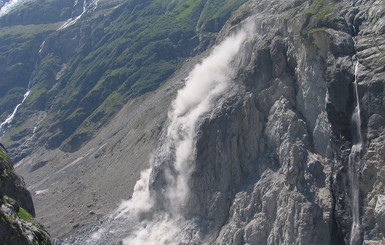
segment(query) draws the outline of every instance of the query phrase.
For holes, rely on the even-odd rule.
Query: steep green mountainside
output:
[[[36,146],[44,146],[49,149],[59,148],[71,152],[76,151],[128,101],[155,89],[172,74],[189,57],[202,51],[213,43],[215,34],[230,16],[231,12],[245,1],[204,0],[196,1],[162,1],[158,0],[146,1],[131,0],[112,8],[99,3],[100,7],[86,11],[76,23],[65,28],[59,28],[67,17],[80,15],[78,4],[72,7],[59,1],[32,2],[12,12],[1,19],[0,44],[0,84],[1,90],[0,109],[2,122],[10,113],[21,100],[30,78],[32,87],[31,93],[20,108],[4,138],[16,160],[20,159],[30,152]],[[60,13],[55,14],[49,9],[61,9]],[[43,18],[34,18],[37,14]]]
[[[14,173],[13,165],[5,149],[0,144],[0,227],[0,244],[6,244],[35,245],[33,244],[46,245],[51,244],[49,235],[48,234],[43,227],[34,220],[34,209],[30,193],[26,190],[25,185],[22,179]]]

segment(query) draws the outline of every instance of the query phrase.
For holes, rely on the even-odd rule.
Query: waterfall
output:
[[[357,60],[355,67],[354,95],[355,97],[355,106],[354,111],[352,117],[353,139],[353,145],[349,157],[349,176],[351,189],[352,223],[350,238],[350,245],[362,245],[361,228],[360,214],[359,205],[359,175],[360,169],[362,165],[362,140],[361,127],[360,106],[358,94],[358,83],[357,79],[359,63]]]
[[[28,96],[29,96],[32,85],[32,82],[33,78],[38,66],[39,60],[40,55],[44,47],[45,43],[44,40],[40,46],[36,59],[34,66],[34,68],[30,76],[27,87],[26,91],[21,102],[22,103],[17,104],[12,113],[12,114],[7,117],[5,121],[0,124],[0,137],[2,137],[4,135],[7,128],[10,125],[14,118],[20,106],[24,103]]]
[[[15,115],[19,108],[24,102],[28,96],[30,92],[31,91],[27,90],[23,97],[22,101],[15,107],[11,115],[8,116],[4,122],[0,124],[0,136],[1,138],[4,134],[8,126],[13,120]]]
[[[94,12],[97,7],[99,0],[92,0],[90,1],[84,0],[83,5],[83,9],[82,13],[78,16],[77,17],[68,19],[64,24],[57,29],[59,31],[64,29],[75,24],[83,15],[93,7],[92,11],[93,10]],[[78,2],[79,1],[75,1],[74,6],[76,6]]]
[[[220,108],[225,99],[227,92],[234,87],[231,82],[238,71],[238,66],[234,64],[247,35],[247,30],[241,30],[235,35],[230,36],[212,50],[210,55],[206,58],[191,71],[184,87],[178,91],[176,98],[172,103],[168,115],[168,126],[150,163],[150,168],[142,172],[140,178],[135,186],[132,198],[123,202],[116,211],[86,232],[79,236],[67,239],[63,244],[127,244],[132,245],[145,244],[149,245],[180,244],[186,244],[196,242],[200,243],[206,239],[210,231],[204,230],[200,217],[186,217],[185,214],[188,209],[187,204],[190,193],[190,185],[191,176],[195,166],[196,143],[199,126],[203,119],[213,113],[216,108]]]

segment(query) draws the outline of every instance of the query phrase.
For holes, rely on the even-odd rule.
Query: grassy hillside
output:
[[[74,25],[60,31],[51,31],[53,23],[45,24],[43,31],[31,33],[25,38],[23,33],[16,34],[16,27],[6,30],[2,35],[10,39],[9,43],[18,39],[23,45],[9,45],[5,47],[14,46],[22,50],[19,65],[3,68],[0,72],[5,74],[6,69],[12,69],[11,75],[15,69],[29,61],[15,79],[10,79],[14,85],[16,80],[21,84],[5,89],[0,101],[0,110],[7,111],[21,99],[27,81],[32,72],[40,44],[45,39],[45,44],[38,60],[38,66],[33,75],[33,87],[31,94],[21,108],[7,137],[8,144],[20,143],[32,133],[32,127],[38,126],[36,132],[37,144],[52,148],[60,147],[66,151],[75,151],[92,137],[93,133],[101,127],[129,100],[142,95],[159,87],[161,83],[171,76],[185,59],[204,50],[214,42],[215,34],[230,16],[231,11],[240,6],[245,0],[232,1],[218,0],[145,0],[130,0],[116,8],[100,10],[96,13],[88,13]],[[26,121],[26,118],[34,118],[39,111],[47,111],[47,117],[37,126],[35,119]],[[9,50],[0,53],[0,58],[8,53],[17,53]],[[0,81],[0,87],[4,85],[6,81]],[[42,25],[33,25],[37,28]]]

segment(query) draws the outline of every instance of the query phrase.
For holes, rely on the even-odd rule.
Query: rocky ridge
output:
[[[0,147],[0,197],[0,244],[41,245],[51,245],[50,236],[41,225],[36,222],[34,218],[35,212],[30,193],[26,189],[25,185],[21,177],[14,174],[13,165],[9,158],[5,149],[1,144]]]

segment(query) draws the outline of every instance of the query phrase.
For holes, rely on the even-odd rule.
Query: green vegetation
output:
[[[48,111],[48,115],[35,133],[40,139],[38,144],[44,144],[51,149],[63,145],[63,150],[74,151],[90,138],[95,131],[101,127],[119,111],[127,101],[141,96],[157,88],[174,73],[185,59],[198,53],[215,40],[212,33],[218,31],[230,16],[231,12],[247,0],[147,0],[143,1],[129,0],[115,10],[103,10],[92,19],[74,25],[58,32],[50,32],[56,23],[44,23],[40,20],[32,25],[30,30],[24,32],[22,28],[13,27],[13,34],[0,33],[9,42],[2,52],[0,41],[0,63],[2,58],[17,53],[16,47],[22,49],[24,56],[16,60],[22,60],[19,70],[24,72],[23,77],[19,76],[16,80],[24,82],[17,87],[25,87],[27,79],[32,72],[37,51],[42,40],[46,41],[45,51],[39,58],[39,68],[33,76],[33,88],[25,104],[20,108],[20,112],[14,121],[16,127],[11,133],[10,141],[19,141],[31,127],[31,122],[23,120],[39,110]],[[20,40],[20,45],[11,46],[11,51],[7,52],[13,39]],[[12,104],[20,100],[22,94],[19,89]],[[205,32],[200,38],[205,37],[203,41],[198,37],[199,32]],[[36,6],[33,11],[40,12]],[[6,82],[0,81],[0,87]],[[1,91],[10,91],[9,87]],[[0,99],[0,113],[2,107]]]
[[[312,34],[317,32],[321,32],[327,30],[328,22],[330,22],[330,18],[332,18],[333,9],[335,8],[335,4],[334,0],[314,0],[304,14],[309,16],[310,18],[307,27],[307,34]]]
[[[7,196],[2,196],[0,199],[0,205],[6,205],[10,211],[0,210],[0,221],[2,224],[3,231],[5,235],[5,239],[6,244],[10,244],[17,237],[23,237],[27,238],[28,234],[33,234],[33,241],[27,244],[51,245],[49,236],[44,227],[39,224],[34,220],[33,216],[26,211],[26,210],[19,206],[18,202],[14,199]],[[14,212],[17,213],[17,217],[12,215]],[[31,230],[31,225],[35,227]],[[27,242],[30,239],[26,239]],[[8,236],[11,234],[13,236]],[[30,224],[26,224],[26,222]]]
[[[6,94],[0,97],[0,113],[1,111],[0,117],[0,121],[2,122],[11,114],[13,109],[16,105],[22,101],[25,90],[23,87],[14,87],[9,90],[8,90]]]
[[[4,169],[2,169],[0,168],[0,176],[3,178],[7,178],[10,173],[11,173],[13,168],[12,165],[11,160],[7,153],[0,147],[0,167],[5,166],[4,167]]]
[[[310,6],[306,13],[311,14],[313,18],[318,19],[323,19],[328,15],[332,13],[333,8],[335,4],[334,4],[333,0],[314,0]]]
[[[34,37],[28,37],[26,38],[21,35],[8,34],[5,36],[0,37],[0,97],[4,96],[8,93],[9,94],[12,89],[19,87],[26,88],[29,80],[30,74],[32,73],[34,62],[31,58],[37,55],[33,55],[34,51]],[[0,103],[0,109],[2,106]]]
[[[59,111],[59,116],[51,119],[56,122],[51,124],[44,137],[55,146],[64,140],[63,150],[74,151],[90,138],[94,132],[106,123],[128,100],[142,95],[159,87],[161,83],[173,74],[183,60],[190,56],[199,45],[196,27],[203,11],[208,15],[201,25],[214,18],[214,9],[220,5],[229,12],[225,14],[229,18],[230,9],[240,6],[240,1],[229,3],[223,0],[209,1],[200,0],[172,1],[144,1],[140,2],[131,0],[104,18],[97,19],[91,27],[95,35],[93,39],[79,46],[78,55],[69,65],[63,77],[55,88],[50,92],[57,95],[57,100],[52,104],[53,111]],[[226,19],[224,18],[219,22],[223,25]],[[221,16],[220,11],[216,10],[217,16]],[[87,44],[94,43],[92,47]]]
[[[73,1],[51,0],[41,0],[39,1],[28,2],[18,7],[17,11],[13,11],[8,14],[2,19],[2,23],[0,23],[0,26],[12,26],[33,24],[35,25],[55,23],[66,20],[71,17],[73,5]],[[82,8],[80,3],[77,7],[80,12]]]
[[[9,158],[8,154],[1,149],[0,150],[0,158],[2,162],[10,162],[10,158]]]
[[[53,23],[49,24],[41,24],[33,25],[35,24],[27,25],[19,25],[0,29],[0,38],[12,38],[17,37],[18,39],[22,39],[24,40],[33,38],[37,35],[47,32],[53,31],[57,29],[59,27],[57,23]]]
[[[218,0],[211,0],[204,10],[203,10],[200,22],[198,24],[200,27],[201,25],[203,29],[207,31],[219,31],[221,26],[222,25],[216,26],[215,23],[218,22],[222,22],[226,20],[230,17],[231,13],[248,0],[230,0],[226,1]]]
[[[32,73],[34,69],[38,51],[40,47],[42,36],[49,32],[41,26],[37,29],[33,28],[37,26],[16,26],[14,27],[4,28],[0,29],[0,121],[2,121],[11,114],[16,105],[19,104],[22,100]]]
[[[174,10],[177,14],[175,20],[179,21],[182,20],[192,14],[194,10],[202,1],[190,0],[186,0]]]
[[[33,221],[33,217],[32,215],[27,212],[29,211],[27,211],[21,207],[19,207],[18,214],[19,217],[24,220],[28,222],[32,222]]]

